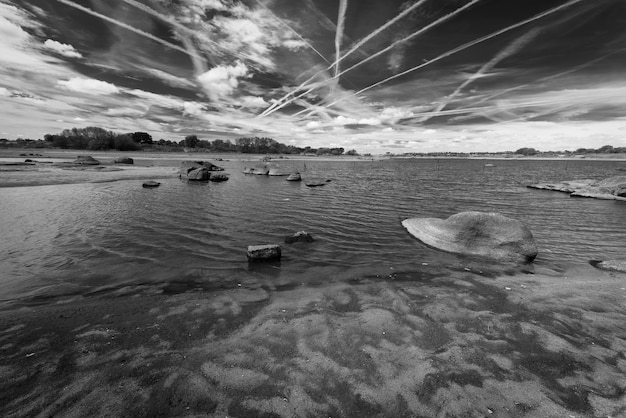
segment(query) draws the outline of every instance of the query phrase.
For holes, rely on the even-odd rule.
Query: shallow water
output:
[[[143,286],[173,286],[181,290],[246,283],[248,279],[264,280],[271,288],[350,280],[365,274],[386,278],[398,272],[434,269],[462,270],[471,263],[467,259],[428,248],[410,236],[399,223],[409,217],[445,217],[466,210],[495,211],[522,221],[532,230],[540,251],[534,265],[557,269],[595,259],[623,258],[626,235],[626,202],[571,198],[566,194],[528,189],[526,184],[580,178],[603,178],[618,174],[624,163],[611,161],[571,161],[440,159],[404,159],[375,161],[281,161],[276,164],[300,170],[304,178],[321,177],[333,180],[324,187],[308,188],[302,183],[285,182],[284,177],[244,175],[242,171],[248,161],[219,161],[231,178],[226,183],[188,184],[173,176],[156,189],[143,189],[137,180],[0,189],[0,228],[3,238],[0,248],[0,293],[5,304],[18,300],[42,303],[64,296],[94,294],[107,290]],[[284,254],[280,264],[247,265],[246,246],[267,243],[282,244]],[[283,244],[285,236],[304,229],[317,239],[312,244]],[[161,158],[150,162],[156,165],[178,164]]]

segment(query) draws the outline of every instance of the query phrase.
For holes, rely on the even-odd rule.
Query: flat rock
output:
[[[132,158],[128,157],[119,157],[118,159],[117,157],[114,161],[115,164],[127,164],[132,165],[134,164],[134,160]]]
[[[154,188],[159,187],[161,183],[160,182],[152,181],[147,181],[142,184],[143,189],[144,188]]]
[[[258,262],[275,260],[279,260],[281,257],[281,248],[279,245],[271,244],[264,245],[253,245],[247,247],[247,257],[249,262]]]
[[[97,165],[101,164],[100,161],[99,161],[88,155],[79,155],[76,160],[73,161],[74,164],[93,165]]]
[[[626,260],[609,260],[603,261],[593,260],[589,262],[593,266],[599,269],[610,271],[613,271],[626,273]]]
[[[529,185],[526,187],[537,189],[556,191],[568,193],[573,197],[583,197],[610,200],[626,200],[626,176],[615,176],[603,180],[583,179],[565,181],[554,183],[544,183]]]
[[[186,174],[190,171],[194,169],[204,168],[209,171],[223,171],[224,169],[210,162],[206,161],[191,161],[187,160],[180,163],[179,174]]]
[[[332,181],[329,179],[310,179],[304,182],[307,187],[319,187],[323,186]]]
[[[225,174],[211,174],[209,178],[210,181],[213,182],[223,182],[228,180],[230,178]]]
[[[534,239],[529,229],[519,221],[509,218],[497,213],[490,213],[471,211],[458,213],[446,219],[430,218],[413,218],[402,221],[402,225],[407,229],[409,233],[427,245],[447,252],[484,257],[498,261],[527,263],[532,261],[538,253]]]
[[[200,167],[198,168],[190,168],[188,172],[187,173],[187,179],[190,181],[207,181],[211,178],[211,174],[208,169],[204,167]]]

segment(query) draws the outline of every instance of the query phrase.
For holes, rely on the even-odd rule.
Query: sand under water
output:
[[[71,416],[363,417],[626,417],[626,274],[602,271],[585,264],[563,269],[538,266],[510,267],[468,258],[454,270],[430,264],[418,269],[395,269],[386,274],[361,272],[347,279],[324,281],[270,281],[252,268],[228,279],[208,273],[202,282],[185,281],[156,284],[126,284],[63,297],[33,297],[0,310],[0,415],[8,417],[37,416]]]
[[[3,416],[132,416],[401,417],[479,417],[613,417],[626,416],[626,274],[599,272],[590,266],[577,271],[529,273],[519,272],[495,276],[487,272],[461,271],[451,276],[437,271],[392,273],[388,278],[360,276],[348,282],[273,290],[250,274],[235,286],[215,282],[212,290],[173,285],[155,290],[119,289],[104,295],[83,296],[50,305],[28,306],[0,313],[0,411]]]

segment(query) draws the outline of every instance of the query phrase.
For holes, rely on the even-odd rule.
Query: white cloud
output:
[[[381,123],[381,121],[377,118],[363,118],[358,120],[358,124],[367,125],[380,125]]]
[[[144,111],[137,109],[122,107],[118,108],[110,108],[105,112],[107,116],[142,116],[146,113]]]
[[[118,87],[113,84],[95,79],[89,79],[78,77],[74,77],[66,81],[60,79],[57,83],[58,85],[71,91],[82,93],[100,95],[106,95],[119,93]]]
[[[82,56],[72,45],[66,44],[61,43],[57,41],[51,39],[47,39],[44,43],[45,48],[56,52],[66,57],[73,58],[82,58]]]
[[[269,105],[262,97],[254,96],[245,96],[240,99],[241,103],[240,103],[242,107],[251,108],[259,108],[266,107]]]
[[[203,87],[205,92],[211,100],[215,101],[231,95],[237,87],[239,82],[238,78],[248,76],[248,69],[246,65],[240,62],[235,65],[233,66],[217,66],[202,74],[197,77],[198,80]]]
[[[283,42],[283,46],[291,50],[296,50],[307,46],[306,42],[305,42],[301,40],[289,39],[291,40],[286,40]]]
[[[195,115],[196,116],[201,115],[204,111],[206,106],[202,103],[196,102],[184,102],[183,105],[183,114],[191,115]]]
[[[322,125],[321,124],[319,121],[311,121],[306,124],[306,127],[311,129],[318,128]]]
[[[11,96],[11,92],[7,89],[3,87],[0,87],[0,96],[9,97]]]

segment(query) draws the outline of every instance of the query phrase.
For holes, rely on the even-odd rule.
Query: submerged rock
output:
[[[142,184],[143,189],[144,188],[154,188],[159,187],[161,183],[160,182],[152,181],[147,181]]]
[[[247,257],[249,262],[258,262],[275,260],[279,260],[281,257],[281,246],[272,244],[268,244],[266,245],[255,245],[247,247]]]
[[[544,183],[529,185],[526,187],[537,189],[556,191],[568,193],[573,197],[584,197],[611,200],[626,200],[626,176],[616,176],[601,180],[585,179],[566,181],[554,183]]]
[[[626,273],[626,260],[607,260],[605,261],[593,260],[589,262],[593,266],[599,269],[610,271],[613,271]]]
[[[127,164],[132,165],[134,164],[134,160],[132,158],[128,157],[119,157],[114,160],[114,163],[119,164]]]
[[[323,180],[325,179],[311,179],[304,182],[307,187],[320,187],[325,185],[330,182],[332,181],[329,179]]]
[[[531,262],[536,256],[538,251],[532,234],[528,228],[519,221],[509,218],[497,213],[488,213],[471,211],[458,213],[446,219],[430,218],[413,218],[402,221],[402,225],[407,229],[409,233],[427,245],[444,251],[461,254],[480,256],[500,261],[512,262]]]
[[[223,182],[228,180],[230,178],[225,174],[211,174],[209,180],[212,182]]]
[[[315,240],[314,239],[310,234],[305,231],[298,231],[292,235],[285,238],[284,242],[288,244],[291,244],[297,242],[312,242]]]
[[[289,176],[290,174],[290,170],[288,170],[282,167],[273,165],[269,167],[268,175],[271,176]]]
[[[76,160],[73,161],[74,164],[91,165],[97,165],[102,164],[97,160],[90,156],[86,155],[79,155]]]

